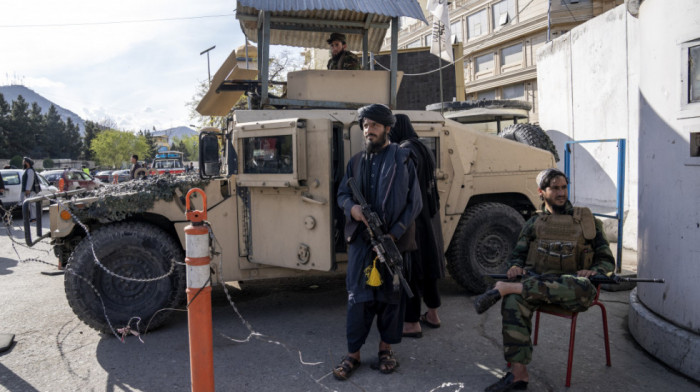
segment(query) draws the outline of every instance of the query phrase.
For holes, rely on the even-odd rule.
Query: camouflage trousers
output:
[[[502,331],[505,361],[512,363],[527,364],[531,362],[533,346],[531,340],[532,325],[531,321],[533,314],[538,307],[549,304],[557,305],[569,311],[580,312],[587,310],[591,306],[596,294],[596,287],[586,278],[580,278],[570,275],[548,277],[544,276],[528,278],[522,281],[523,289],[522,293],[506,295],[502,302]]]

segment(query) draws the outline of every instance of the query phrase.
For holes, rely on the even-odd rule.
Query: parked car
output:
[[[79,189],[86,189],[91,190],[104,185],[101,181],[92,177],[88,174],[82,171],[75,169],[69,169],[67,170],[56,170],[46,171],[41,173],[50,184],[58,188],[60,178],[63,178],[65,182],[64,191]]]
[[[106,170],[102,171],[97,171],[94,177],[98,179],[102,182],[105,183],[111,183],[112,181],[112,174],[115,170]]]
[[[110,183],[114,182],[114,177],[116,174],[117,178],[117,182],[121,183],[122,182],[129,181],[130,179],[130,172],[129,168],[124,170],[117,170],[112,172],[110,176],[111,180]]]
[[[21,178],[24,173],[24,169],[2,169],[0,172],[4,183],[5,189],[4,195],[0,195],[0,213],[4,214],[5,210],[8,210],[14,206],[19,205],[21,201]],[[59,191],[58,189],[50,184],[41,174],[37,174],[41,189],[40,195],[48,195]],[[49,200],[42,201],[43,205],[49,205]],[[17,210],[20,211],[22,207],[18,207]]]

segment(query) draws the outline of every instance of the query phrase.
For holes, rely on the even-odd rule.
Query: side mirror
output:
[[[206,131],[202,131],[199,136],[199,169],[201,177],[212,177],[219,176],[221,171],[220,153],[218,132]]]

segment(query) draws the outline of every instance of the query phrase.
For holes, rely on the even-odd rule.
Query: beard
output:
[[[545,198],[544,200],[546,204],[546,205],[550,207],[553,213],[558,214],[565,214],[566,212],[566,201],[561,205],[557,204],[556,199],[554,198]]]
[[[373,143],[369,138],[365,138],[365,151],[369,154],[377,153],[381,151],[386,143],[388,135],[388,131],[384,130],[381,134],[379,134],[377,138]]]

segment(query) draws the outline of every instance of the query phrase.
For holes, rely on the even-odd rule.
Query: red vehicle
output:
[[[104,185],[103,183],[80,170],[74,169],[69,169],[67,170],[57,170],[45,171],[41,173],[51,185],[59,187],[59,180],[64,179],[64,189],[65,191],[83,188],[91,190]]]
[[[152,165],[151,174],[181,174],[185,173],[185,167],[183,161],[183,153],[178,151],[164,151],[157,153]]]

